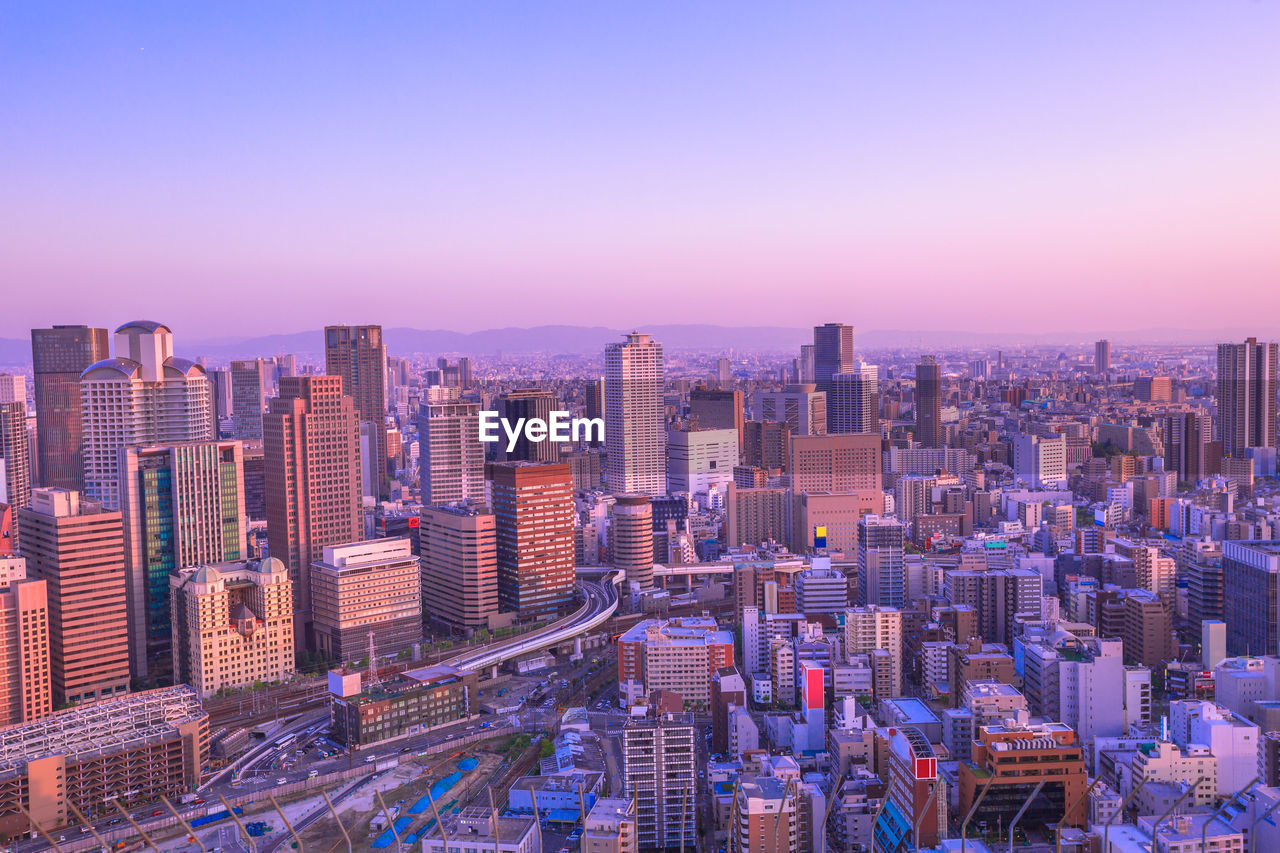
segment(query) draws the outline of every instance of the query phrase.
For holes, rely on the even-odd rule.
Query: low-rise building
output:
[[[347,745],[362,746],[413,735],[470,717],[477,696],[478,678],[475,672],[441,664],[401,673],[374,684],[363,684],[363,674],[347,670],[334,670],[329,673],[329,689],[334,698],[331,711],[335,739]]]

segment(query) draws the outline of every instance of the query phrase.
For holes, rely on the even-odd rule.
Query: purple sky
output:
[[[56,322],[116,323],[145,314],[193,337],[310,329],[328,321],[464,330],[555,322],[628,326],[662,322],[810,324],[836,318],[865,328],[1108,329],[1237,324],[1280,312],[1280,4],[1256,2],[916,2],[750,3],[429,2],[366,4],[53,4],[35,1],[0,4],[0,283],[0,337]]]

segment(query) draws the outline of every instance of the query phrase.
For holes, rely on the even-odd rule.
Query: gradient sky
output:
[[[835,319],[865,328],[1110,329],[1232,324],[1280,313],[1280,2],[1121,2],[719,2],[89,3],[0,3],[0,336],[22,337],[31,326],[70,321],[109,325],[146,315],[193,337],[301,330],[335,321],[462,330],[558,322],[626,326],[665,322],[810,324]]]

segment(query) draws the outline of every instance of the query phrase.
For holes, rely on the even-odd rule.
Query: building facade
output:
[[[313,563],[311,572],[313,627],[317,649],[339,662],[358,660],[367,655],[371,644],[376,656],[396,655],[422,640],[422,605],[420,564],[407,537],[360,542],[326,547],[320,560]]]
[[[605,350],[605,444],[607,451],[608,484],[611,491],[660,495],[667,493],[665,455],[664,361],[663,346],[646,334],[633,332],[622,342],[612,344]]]
[[[86,369],[109,356],[108,332],[105,328],[64,325],[31,330],[34,379],[33,392],[37,423],[37,449],[39,480],[41,485],[80,491],[84,489],[82,406],[80,379]]]

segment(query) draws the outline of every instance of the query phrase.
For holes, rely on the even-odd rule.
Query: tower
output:
[[[1276,443],[1277,415],[1277,364],[1280,359],[1280,345],[1250,338],[1241,344],[1219,344],[1217,356],[1217,398],[1219,429],[1224,457],[1242,457],[1246,449],[1252,447],[1274,447]]]
[[[915,404],[916,414],[916,441],[923,447],[942,447],[941,403],[942,385],[941,369],[933,355],[925,355],[916,368]]]
[[[880,434],[879,415],[878,368],[873,365],[859,363],[850,371],[833,375],[827,397],[828,433],[849,433]]]
[[[575,576],[573,515],[574,511],[572,475],[567,463],[506,462],[493,464],[491,489],[496,532],[498,594],[500,610],[516,613],[521,620],[554,618],[572,600]]]
[[[83,326],[62,325],[31,331],[34,378],[34,399],[37,421],[37,458],[41,485],[77,490],[84,489],[84,463],[82,455],[82,411],[80,377],[86,369],[109,355],[107,329]]]
[[[631,332],[623,342],[610,345],[605,352],[606,375],[605,384],[605,424],[609,487],[614,492],[641,492],[651,495],[663,495],[666,491],[664,377],[663,347],[646,334]]]
[[[386,419],[387,409],[386,378],[386,351],[382,336],[382,327],[378,325],[359,326],[328,326],[325,330],[326,373],[341,377],[343,393],[352,398],[360,420],[374,425],[375,446],[375,468],[379,473],[375,494],[380,497],[388,496]]]

